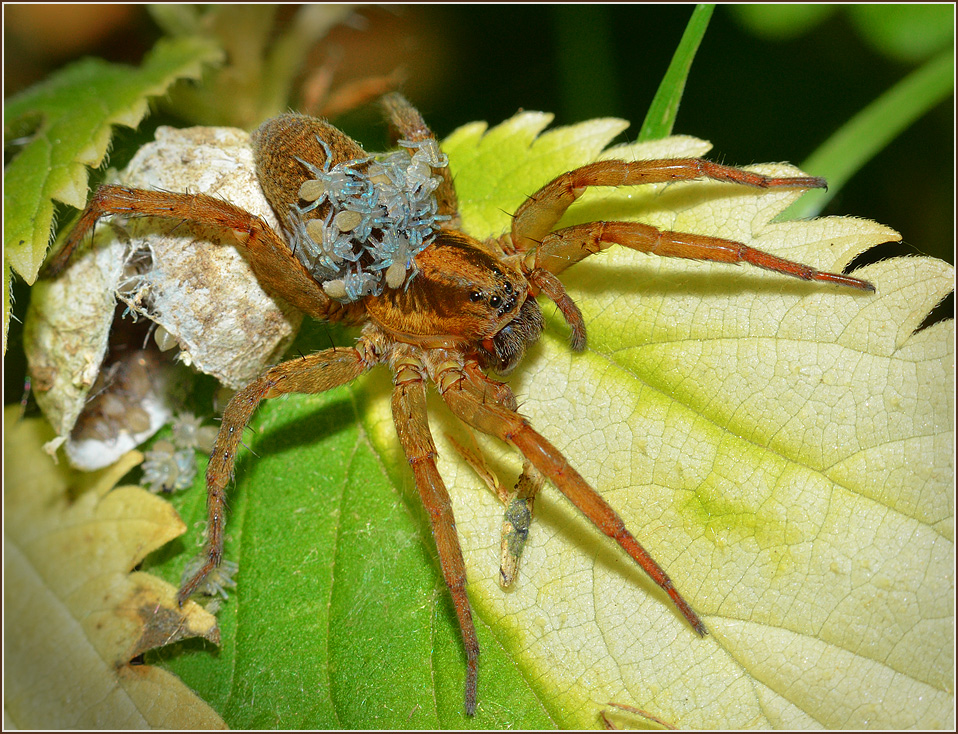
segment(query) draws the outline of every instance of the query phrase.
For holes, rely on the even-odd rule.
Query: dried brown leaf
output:
[[[53,463],[41,447],[53,434],[43,420],[17,420],[17,406],[5,410],[4,451],[5,715],[17,728],[225,728],[223,720],[177,678],[156,667],[130,664],[143,651],[184,638],[199,637],[218,643],[217,621],[197,604],[177,608],[174,587],[148,574],[130,571],[149,553],[186,530],[172,506],[137,486],[112,488],[142,457],[133,451],[107,470],[85,476]]]

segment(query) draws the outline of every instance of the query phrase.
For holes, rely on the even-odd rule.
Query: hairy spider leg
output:
[[[221,562],[223,549],[223,531],[225,523],[226,486],[232,478],[237,451],[242,438],[243,431],[262,400],[289,393],[316,394],[350,382],[380,361],[379,345],[362,336],[354,348],[333,348],[304,357],[294,359],[269,369],[244,389],[235,394],[227,406],[210,458],[206,474],[208,521],[204,563],[181,587],[176,598],[181,607],[207,577]]]
[[[459,623],[466,655],[465,710],[468,715],[474,715],[476,706],[479,645],[466,592],[466,572],[449,495],[436,465],[437,452],[430,431],[426,406],[425,378],[426,370],[422,362],[414,353],[420,350],[406,346],[397,346],[390,361],[394,374],[394,389],[392,401],[393,416],[400,442],[414,475],[417,488],[429,518],[439,557],[443,577],[451,595]]]
[[[489,470],[481,450],[475,442],[474,434],[470,429],[469,434],[473,438],[474,450],[467,448],[451,437],[446,435],[458,452],[496,495],[505,508],[500,538],[500,586],[505,589],[511,587],[517,575],[519,564],[531,526],[535,497],[544,485],[545,478],[528,460],[524,460],[521,472],[511,490],[504,487],[493,472]],[[492,381],[482,371],[476,370],[476,377],[480,383],[494,391],[500,397],[491,398],[515,411],[518,405],[508,384]],[[468,369],[470,363],[465,363],[464,368]]]
[[[555,302],[572,329],[572,346],[578,351],[586,346],[586,330],[580,314],[557,279],[551,280],[542,273],[557,274],[586,257],[616,244],[656,255],[730,263],[744,263],[805,280],[828,282],[867,291],[876,290],[871,283],[855,277],[819,270],[734,241],[709,236],[661,230],[646,224],[627,222],[594,222],[570,227],[553,232],[553,228],[571,204],[590,186],[624,186],[704,178],[762,188],[820,188],[826,185],[825,179],[814,177],[772,177],[699,159],[673,159],[630,162],[613,160],[596,162],[560,175],[544,186],[521,205],[514,216],[510,235],[512,247],[525,253],[525,269],[535,292],[541,292]]]
[[[703,178],[761,188],[781,188],[802,189],[827,187],[825,179],[818,177],[773,177],[697,158],[683,158],[627,162],[620,160],[601,161],[586,165],[560,175],[533,194],[517,210],[512,220],[511,241],[518,251],[526,251],[536,247],[553,228],[571,204],[584,193],[585,189],[592,186],[629,186],[694,180]]]
[[[546,236],[535,253],[536,266],[552,271],[561,270],[590,255],[616,244],[640,251],[662,256],[730,263],[747,263],[757,267],[805,280],[829,282],[866,291],[875,291],[874,286],[869,282],[850,276],[818,270],[810,266],[782,258],[735,241],[710,236],[663,230],[646,224],[634,222],[607,221],[577,225],[553,232]]]
[[[268,290],[278,295],[303,312],[320,320],[342,320],[353,322],[360,320],[363,313],[361,304],[341,304],[328,298],[323,290],[280,238],[261,218],[223,200],[204,194],[188,194],[140,189],[116,185],[104,185],[94,195],[64,245],[47,266],[45,275],[54,276],[64,268],[72,255],[99,218],[113,214],[131,217],[154,217],[183,220],[194,226],[212,226],[231,236],[228,244],[237,246],[244,251],[259,282]]]
[[[455,415],[473,428],[512,444],[576,506],[600,530],[619,544],[640,567],[667,593],[684,617],[700,635],[708,634],[705,625],[687,601],[680,595],[671,579],[628,530],[620,516],[586,481],[569,463],[559,450],[540,434],[516,411],[490,399],[492,394],[485,382],[495,382],[488,378],[478,381],[453,352],[437,349],[424,354],[427,367],[443,398]]]

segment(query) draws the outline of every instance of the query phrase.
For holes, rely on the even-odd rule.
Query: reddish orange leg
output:
[[[552,300],[572,329],[571,340],[571,346],[574,351],[584,351],[586,344],[586,329],[584,320],[580,310],[573,300],[567,294],[560,280],[545,268],[535,267],[526,276],[532,286]]]
[[[474,715],[476,706],[479,645],[466,592],[466,573],[450,499],[435,462],[437,454],[428,423],[423,364],[406,348],[398,348],[390,361],[395,375],[392,408],[394,420],[401,445],[412,469],[420,496],[429,517],[444,579],[451,595],[461,630],[466,656],[465,710],[468,715]]]
[[[826,180],[816,177],[799,177],[781,178],[767,176],[697,158],[626,162],[618,160],[596,162],[562,174],[536,192],[517,210],[512,222],[511,239],[516,249],[522,251],[528,250],[538,245],[557,223],[568,207],[590,186],[625,186],[699,179],[704,178],[761,188],[826,188]]]
[[[622,519],[568,462],[556,448],[515,411],[488,401],[489,389],[483,384],[470,378],[470,372],[448,352],[433,350],[425,354],[430,373],[439,386],[442,396],[456,416],[478,430],[511,443],[581,511],[605,534],[615,540],[646,573],[666,592],[683,615],[700,635],[708,634],[704,624],[688,603],[679,593],[666,573],[626,528]]]
[[[588,223],[563,229],[546,236],[536,252],[536,265],[554,272],[561,270],[591,254],[615,244],[621,245],[635,250],[663,256],[731,263],[744,263],[805,280],[823,281],[869,291],[876,290],[871,283],[851,276],[821,271],[806,265],[785,259],[734,241],[709,236],[660,230],[647,224],[614,221]]]
[[[227,229],[242,230],[242,236],[248,238],[254,226],[250,220],[257,218],[237,207],[215,198],[199,194],[192,195],[132,188],[116,185],[104,185],[98,189],[82,214],[63,247],[47,265],[47,273],[55,276],[67,263],[72,254],[95,224],[103,216],[116,214],[126,216],[150,216],[177,219],[218,226]]]
[[[225,489],[233,473],[237,450],[245,427],[262,400],[288,393],[318,393],[352,381],[378,361],[376,348],[367,339],[360,339],[357,348],[336,348],[292,360],[267,370],[263,375],[235,395],[229,402],[212,451],[207,471],[208,511],[207,539],[205,549],[206,560],[196,573],[180,587],[177,598],[180,607],[220,563],[223,549],[223,531],[225,523]]]
[[[246,252],[250,263],[260,283],[305,313],[319,319],[327,319],[345,306],[329,300],[325,293],[276,233],[259,218],[236,206],[217,198],[203,194],[187,194],[131,188],[117,185],[104,185],[96,192],[63,247],[47,265],[45,274],[54,276],[64,268],[72,255],[99,218],[109,215],[152,217],[180,220],[195,225],[213,226],[232,236],[230,242]]]

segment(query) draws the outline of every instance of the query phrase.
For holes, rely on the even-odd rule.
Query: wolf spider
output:
[[[101,215],[170,217],[231,231],[262,285],[316,319],[364,325],[355,347],[335,347],[272,367],[233,397],[225,412],[207,470],[208,530],[204,564],[182,585],[177,600],[183,605],[222,560],[226,492],[243,431],[261,400],[288,393],[319,393],[350,382],[375,365],[386,363],[393,373],[392,411],[397,432],[430,521],[443,576],[454,603],[466,654],[465,712],[475,713],[479,647],[466,592],[466,574],[449,495],[439,473],[426,411],[426,385],[431,381],[454,414],[471,427],[512,444],[604,533],[612,538],[661,587],[700,636],[708,633],[701,619],[616,513],[551,443],[517,412],[517,401],[508,385],[487,376],[484,369],[508,374],[543,331],[543,317],[535,297],[541,294],[555,303],[571,329],[572,349],[582,351],[587,334],[581,313],[556,276],[568,267],[614,244],[664,256],[749,264],[799,278],[874,291],[872,284],[850,276],[820,271],[732,241],[704,235],[665,231],[637,222],[599,221],[552,231],[565,211],[588,187],[641,185],[703,178],[761,188],[822,188],[826,181],[815,177],[774,178],[697,158],[662,160],[595,162],[558,176],[529,197],[512,216],[511,232],[481,242],[458,229],[457,195],[446,160],[420,114],[399,94],[383,100],[401,151],[379,161],[368,156],[358,144],[325,121],[292,113],[265,122],[252,136],[259,183],[284,227],[279,234],[257,217],[229,203],[207,195],[142,190],[107,184],[98,190],[49,270],[57,272]]]

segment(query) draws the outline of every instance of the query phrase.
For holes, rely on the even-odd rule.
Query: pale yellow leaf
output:
[[[704,618],[712,634],[700,640],[641,571],[550,487],[541,496],[515,589],[505,593],[497,582],[502,506],[441,435],[461,431],[437,404],[435,433],[465,552],[472,603],[548,698],[561,701],[568,719],[592,727],[607,700],[636,706],[666,721],[688,728],[950,728],[954,726],[954,550],[953,539],[954,332],[951,320],[914,335],[926,312],[953,287],[953,268],[929,258],[899,259],[870,266],[858,273],[878,286],[875,294],[798,281],[759,270],[666,259],[614,248],[562,274],[589,327],[589,348],[582,356],[570,353],[565,323],[554,315],[546,335],[510,380],[523,412],[620,513]],[[638,219],[658,226],[731,238],[826,270],[839,271],[859,252],[899,235],[876,223],[847,218],[782,223],[773,221],[801,192],[759,191],[710,181],[588,192],[561,224],[600,219]],[[482,126],[465,127],[445,142],[466,222],[482,237],[508,228],[508,212],[554,174],[529,177],[544,119],[526,113],[481,136]],[[670,139],[613,150],[602,157],[648,158],[701,154],[707,143]],[[388,456],[392,427],[386,398],[371,405],[370,434]],[[486,440],[488,463],[513,481],[520,464],[512,452]],[[556,147],[544,169],[560,171],[579,165]],[[777,175],[796,174],[789,165],[769,164],[752,168]],[[491,166],[503,139],[509,139],[507,165]]]
[[[130,572],[149,553],[186,530],[170,504],[137,487],[112,488],[118,480],[142,459],[134,451],[108,470],[85,476],[54,464],[41,448],[54,434],[40,419],[18,420],[16,405],[4,411],[4,628],[5,716],[18,728],[49,729],[224,728],[223,720],[173,675],[154,667],[129,663],[148,649],[196,635],[218,642],[215,619],[193,602],[181,611],[174,602],[175,588],[149,575]]]

